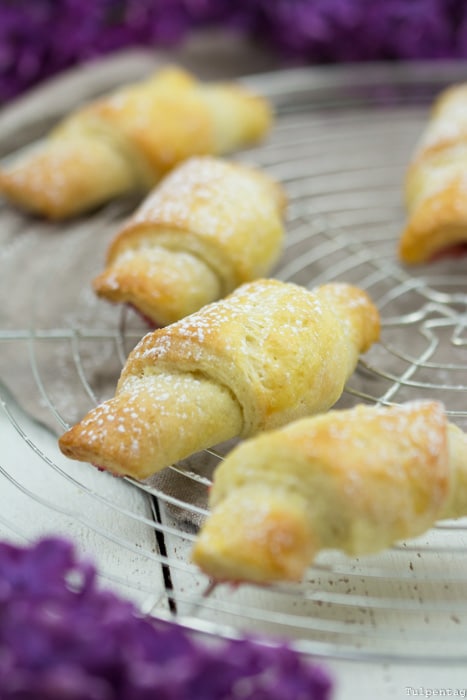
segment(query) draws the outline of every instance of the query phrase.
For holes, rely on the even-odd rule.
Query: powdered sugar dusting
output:
[[[264,174],[241,165],[207,156],[191,158],[168,174],[160,184],[143,203],[130,222],[130,226],[141,223],[156,222],[160,224],[175,225],[181,228],[193,225],[194,216],[197,230],[206,236],[229,239],[242,225],[242,221],[268,221],[279,208],[279,203],[273,196],[272,181]]]
[[[355,334],[349,334],[346,325],[334,311],[331,290],[311,292],[304,287],[271,279],[263,279],[242,285],[231,295],[167,327],[145,336],[132,352],[118,386],[122,390],[137,377],[163,372],[184,371],[199,371],[219,384],[228,387],[241,406],[245,417],[244,435],[279,425],[304,415],[326,410],[340,397],[346,380],[357,363],[361,318],[369,311],[362,306],[360,315],[354,311]],[[343,302],[340,288],[337,295],[341,314]]]
[[[162,357],[170,353],[173,340],[178,344],[184,339],[184,351],[187,357],[196,359],[206,341],[214,335],[218,337],[225,331],[223,338],[224,347],[228,350],[230,345],[227,327],[237,323],[244,326],[246,335],[249,330],[266,337],[273,328],[275,335],[285,343],[293,335],[300,335],[304,328],[308,317],[318,318],[323,313],[319,297],[297,287],[270,280],[260,280],[243,286],[228,297],[205,308],[183,319],[156,336],[146,336],[146,340],[138,345],[133,354],[136,359],[149,360]],[[281,325],[276,324],[279,314],[282,321]]]

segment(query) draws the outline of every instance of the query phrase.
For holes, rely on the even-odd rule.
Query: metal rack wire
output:
[[[27,539],[50,529],[75,536],[85,550],[106,548],[124,564],[117,571],[106,558],[102,566],[103,577],[133,593],[146,613],[174,618],[196,630],[232,637],[247,629],[292,638],[297,648],[315,655],[339,658],[465,664],[467,649],[462,623],[467,620],[467,521],[442,522],[425,536],[374,556],[352,559],[331,551],[320,556],[300,585],[274,585],[269,588],[209,586],[209,582],[190,562],[190,549],[207,509],[207,490],[217,463],[232,445],[224,444],[167,469],[141,485],[129,479],[118,481],[87,466],[67,463],[56,450],[56,436],[96,403],[110,395],[127,354],[147,328],[133,312],[108,306],[93,297],[89,285],[117,223],[135,204],[130,200],[116,203],[80,221],[61,226],[32,221],[4,206],[0,213],[3,224],[0,287],[5,306],[0,336],[1,416],[0,492],[3,499],[18,499],[20,511],[1,507],[0,524],[10,537]],[[261,165],[284,184],[290,199],[286,250],[274,275],[310,287],[331,279],[354,283],[367,290],[382,312],[382,341],[363,358],[337,406],[349,406],[359,402],[396,403],[413,398],[436,398],[444,402],[450,419],[467,430],[467,280],[464,260],[448,260],[409,270],[397,262],[396,243],[403,223],[402,182],[407,161],[425,122],[431,100],[442,87],[462,77],[462,66],[446,65],[439,67],[413,65],[405,70],[381,65],[358,69],[298,70],[250,79],[253,85],[274,100],[279,118],[269,143],[237,157]],[[443,630],[443,647],[427,630]]]

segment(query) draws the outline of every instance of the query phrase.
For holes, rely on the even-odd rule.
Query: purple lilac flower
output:
[[[267,644],[247,639],[231,641],[221,640],[214,644],[202,643],[178,624],[159,621],[139,615],[134,605],[111,592],[98,588],[95,567],[78,559],[71,543],[63,539],[46,538],[28,547],[20,547],[0,541],[0,687],[2,700],[155,700],[222,700],[238,697],[249,700],[330,700],[331,684],[328,674],[319,666],[311,663],[284,644]]]
[[[464,0],[386,0],[382,3],[371,0],[33,0],[0,0],[0,102],[15,96],[41,80],[82,61],[130,46],[161,48],[176,44],[197,28],[211,26],[233,28],[260,41],[288,61],[308,63],[418,59],[464,58],[467,54],[467,8]]]

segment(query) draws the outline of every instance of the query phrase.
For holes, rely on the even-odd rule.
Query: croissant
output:
[[[130,303],[157,326],[167,325],[226,295],[242,283],[267,275],[280,255],[283,239],[283,214],[285,206],[285,196],[281,187],[263,172],[244,165],[208,156],[192,158],[174,169],[154,190],[117,234],[109,247],[105,270],[92,282],[96,293],[109,301]]]
[[[305,415],[328,409],[340,396],[346,381],[355,369],[360,353],[366,351],[379,336],[379,314],[366,293],[352,285],[332,283],[310,291],[303,287],[273,279],[260,279],[240,286],[230,295],[175,323],[147,334],[131,352],[122,371],[114,397],[99,405],[60,438],[59,445],[64,454],[74,459],[93,463],[112,472],[142,479],[196,452],[237,436],[246,437]]]
[[[426,531],[439,519],[467,515],[467,435],[447,421],[443,406],[435,401],[413,401],[404,405],[386,408],[360,405],[354,408],[301,419],[281,428],[252,438],[235,447],[216,470],[210,494],[210,512],[193,549],[193,560],[203,571],[216,580],[244,581],[268,583],[278,580],[300,580],[318,552],[323,549],[338,549],[354,555],[376,552],[400,540],[416,536]]]
[[[85,211],[130,191],[146,192],[176,165],[192,155],[223,154],[254,143],[266,135],[272,123],[272,114],[269,102],[236,83],[202,83],[184,70],[170,66],[150,76],[147,80],[124,87],[75,111],[67,117],[36,147],[27,149],[0,172],[0,192],[19,206],[53,219],[62,219]]]
[[[408,220],[399,240],[399,256],[402,262],[412,265],[429,262],[438,257],[463,252],[467,243],[467,200],[465,196],[465,184],[467,180],[467,84],[461,84],[449,88],[441,93],[435,103],[428,122],[408,169],[405,182],[405,190],[408,213]]]

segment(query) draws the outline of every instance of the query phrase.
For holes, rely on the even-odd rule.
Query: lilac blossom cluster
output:
[[[82,61],[128,47],[164,48],[175,45],[198,28],[212,27],[233,29],[263,44],[288,63],[317,63],[425,59],[463,58],[467,57],[467,4],[462,0],[386,0],[382,3],[371,0],[33,0],[0,0],[0,101],[5,101],[47,77]]]
[[[0,541],[0,693],[2,700],[162,700],[222,700],[238,698],[245,700],[329,700],[332,689],[328,674],[319,665],[313,664],[284,644],[262,643],[248,639],[219,641],[214,644],[199,640],[175,623],[158,621],[139,615],[133,603],[97,586],[96,567],[78,558],[71,543],[61,538],[46,538],[23,548]]]

